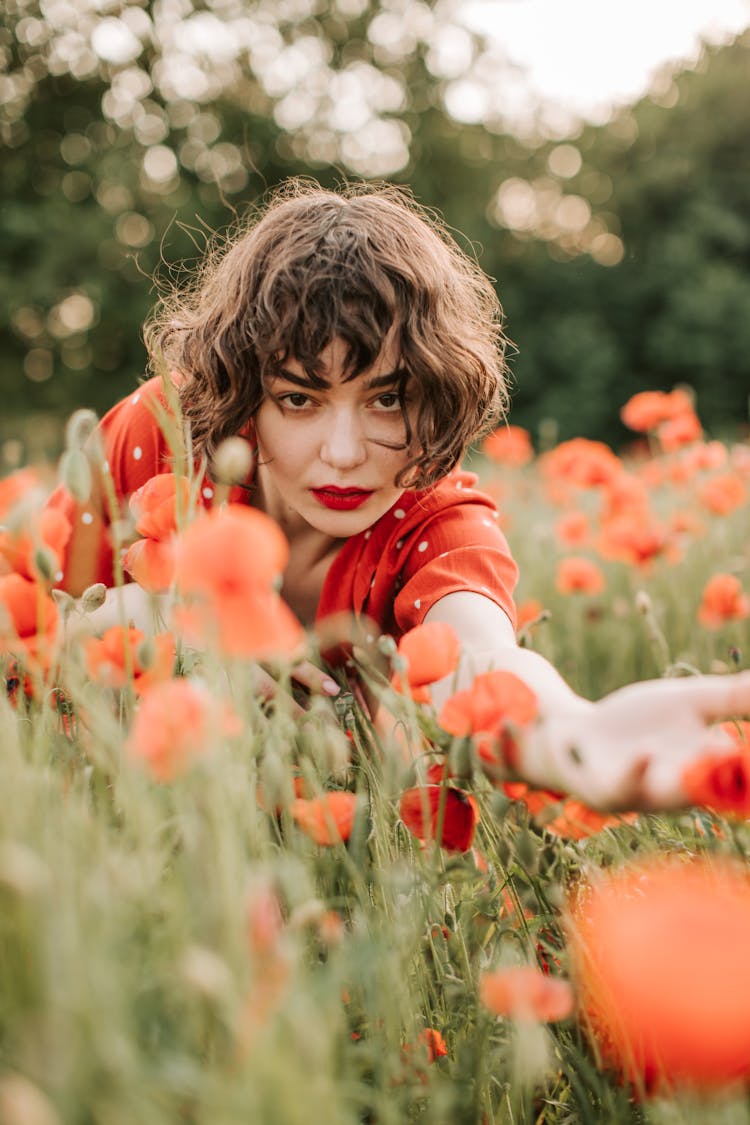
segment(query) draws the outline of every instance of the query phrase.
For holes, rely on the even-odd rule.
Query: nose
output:
[[[326,420],[326,428],[322,440],[320,451],[321,460],[332,468],[341,471],[355,468],[363,463],[367,456],[366,441],[361,420],[356,410],[343,409],[330,412]]]

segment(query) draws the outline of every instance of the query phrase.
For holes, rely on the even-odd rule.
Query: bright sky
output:
[[[527,70],[532,89],[561,108],[594,120],[605,120],[613,103],[634,101],[644,93],[655,73],[668,61],[697,59],[702,38],[714,43],[728,40],[750,25],[750,0],[468,0],[463,15],[474,27],[493,33],[509,58]]]

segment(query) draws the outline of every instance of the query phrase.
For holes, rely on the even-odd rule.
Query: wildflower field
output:
[[[86,640],[78,627],[103,594],[94,586],[79,605],[53,589],[69,526],[43,504],[48,488],[42,472],[30,465],[0,479],[0,659],[6,684],[0,702],[0,1121],[5,1125],[223,1125],[573,1123],[750,1122],[750,877],[750,722],[717,723],[717,750],[685,771],[686,808],[668,814],[600,813],[561,793],[532,791],[511,774],[512,748],[535,718],[532,693],[503,673],[489,673],[433,711],[424,688],[455,666],[451,632],[422,626],[400,642],[343,632],[332,639],[304,633],[276,594],[285,545],[260,513],[217,502],[195,514],[201,484],[190,473],[162,476],[134,498],[120,525],[126,571],[176,603],[166,630],[154,603],[154,630],[130,627],[124,601],[121,624]],[[708,439],[685,392],[636,396],[623,411],[635,439],[626,454],[582,438],[535,450],[526,432],[506,426],[486,440],[469,465],[495,499],[519,568],[519,643],[545,654],[579,693],[592,699],[639,679],[740,671],[750,650],[750,444]],[[323,659],[340,692],[301,700],[289,674],[300,653]],[[73,426],[61,473],[85,504],[88,460]],[[397,723],[374,728],[356,684],[381,698]],[[261,664],[281,685],[273,699],[261,690]]]

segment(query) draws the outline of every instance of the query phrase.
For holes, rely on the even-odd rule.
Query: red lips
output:
[[[334,486],[327,486],[320,489],[311,489],[312,494],[318,502],[327,508],[335,510],[353,510],[364,504],[372,494],[372,490],[365,490],[354,488],[341,488]]]

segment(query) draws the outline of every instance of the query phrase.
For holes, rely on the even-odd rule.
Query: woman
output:
[[[151,365],[172,372],[194,459],[209,465],[202,499],[212,503],[211,465],[222,440],[241,434],[254,450],[252,475],[229,496],[272,516],[288,538],[290,553],[281,588],[284,599],[306,626],[344,610],[395,637],[423,621],[449,623],[461,639],[463,680],[491,667],[511,670],[537,693],[542,717],[525,742],[522,767],[524,778],[537,786],[570,791],[598,807],[666,807],[685,803],[680,777],[685,763],[718,743],[711,721],[750,711],[750,675],[636,683],[594,704],[577,696],[542,656],[516,646],[512,592],[517,572],[491,502],[458,467],[470,442],[499,422],[507,402],[505,347],[501,310],[491,283],[438,222],[398,189],[358,187],[335,193],[296,181],[274,196],[263,215],[204,263],[192,288],[166,299],[146,328]],[[113,582],[111,529],[123,501],[155,474],[172,470],[172,455],[158,417],[166,412],[162,381],[154,378],[108,413],[99,429],[106,460],[88,503],[79,506],[61,489],[51,502],[68,513],[74,526],[62,584],[75,595],[95,581]],[[294,676],[313,690],[323,687],[324,674],[303,663]],[[437,684],[432,697],[440,701],[448,685]]]

